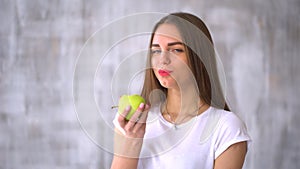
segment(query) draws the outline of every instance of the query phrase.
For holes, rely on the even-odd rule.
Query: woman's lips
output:
[[[165,77],[166,76],[170,76],[171,71],[167,70],[163,70],[161,69],[159,70],[158,71],[159,75]]]

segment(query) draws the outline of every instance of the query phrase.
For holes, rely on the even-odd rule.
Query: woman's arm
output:
[[[111,167],[111,169],[133,169],[137,168],[138,163],[138,159],[139,155],[142,145],[142,139],[138,139],[134,140],[130,138],[127,138],[120,132],[116,129],[115,128],[114,147],[114,156],[113,161]]]
[[[232,145],[227,149],[215,160],[214,169],[242,169],[245,158],[247,151],[247,143],[245,140],[244,142],[240,142]]]
[[[137,169],[138,159],[129,158],[121,157],[114,156],[113,162],[111,168],[112,169],[136,169],[136,167]]]
[[[126,115],[131,111],[129,106],[117,119],[120,126],[124,131],[125,133],[120,132],[118,129],[115,129],[114,144],[114,157],[112,162],[111,169],[136,169],[138,164],[139,156],[142,147],[143,139],[145,132],[147,115],[148,115],[149,106],[142,103],[134,114],[129,121],[125,119]]]

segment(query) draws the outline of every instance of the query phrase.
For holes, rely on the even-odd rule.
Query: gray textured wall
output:
[[[103,149],[98,143],[108,143],[111,138],[102,137],[110,133],[102,129],[103,124],[99,124],[99,115],[90,113],[78,115],[75,110],[74,105],[80,98],[79,88],[75,86],[73,91],[73,82],[77,84],[85,83],[83,78],[74,78],[74,71],[76,67],[77,59],[84,44],[93,33],[111,21],[134,13],[149,12],[161,12],[184,11],[191,12],[204,19],[212,33],[219,54],[223,63],[226,75],[227,89],[227,95],[232,109],[240,115],[246,123],[253,140],[247,158],[244,168],[251,169],[286,169],[300,169],[300,126],[299,103],[300,61],[300,0],[258,0],[248,1],[244,0],[202,1],[195,0],[183,1],[110,1],[93,1],[73,0],[51,1],[37,0],[29,1],[13,0],[0,0],[0,137],[0,169],[70,168],[74,169],[89,168],[93,169],[108,168],[111,161],[111,154]],[[101,43],[94,42],[86,48],[88,52],[80,63],[87,67],[80,70],[82,76],[94,70],[88,69],[91,60],[96,59],[103,46],[110,46],[111,39],[120,37],[116,33],[104,36],[105,41]],[[101,80],[111,77],[115,68],[122,60],[124,47],[119,47],[112,49],[111,54],[101,67],[105,73],[101,74],[96,82],[98,86],[102,85]],[[112,103],[111,98],[102,88],[98,87],[96,91],[97,101],[102,106],[109,107]],[[142,49],[147,42],[145,37],[137,37],[138,43],[128,40],[129,44],[126,49],[132,46]],[[122,24],[122,33],[138,30],[149,23],[140,23],[143,26]],[[114,95],[118,95],[122,90],[122,85],[117,83]],[[102,114],[108,119],[112,118],[111,111]]]

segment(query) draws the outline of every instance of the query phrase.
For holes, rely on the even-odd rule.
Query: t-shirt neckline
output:
[[[187,125],[190,124],[190,123],[202,118],[207,114],[209,113],[212,108],[212,106],[209,106],[205,111],[200,114],[193,117],[187,121],[183,123],[179,124],[174,124],[166,120],[163,116],[161,110],[162,103],[160,103],[158,107],[159,109],[159,119],[166,125],[170,127],[176,126],[175,127],[175,128],[179,128]]]

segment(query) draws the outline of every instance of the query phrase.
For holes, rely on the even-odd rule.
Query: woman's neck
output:
[[[166,102],[165,106],[165,110],[171,117],[172,115],[173,120],[180,121],[185,118],[189,116],[193,117],[197,115],[198,113],[199,107],[202,103],[200,100],[199,94],[195,88],[186,88],[185,90],[173,89],[168,89]]]

